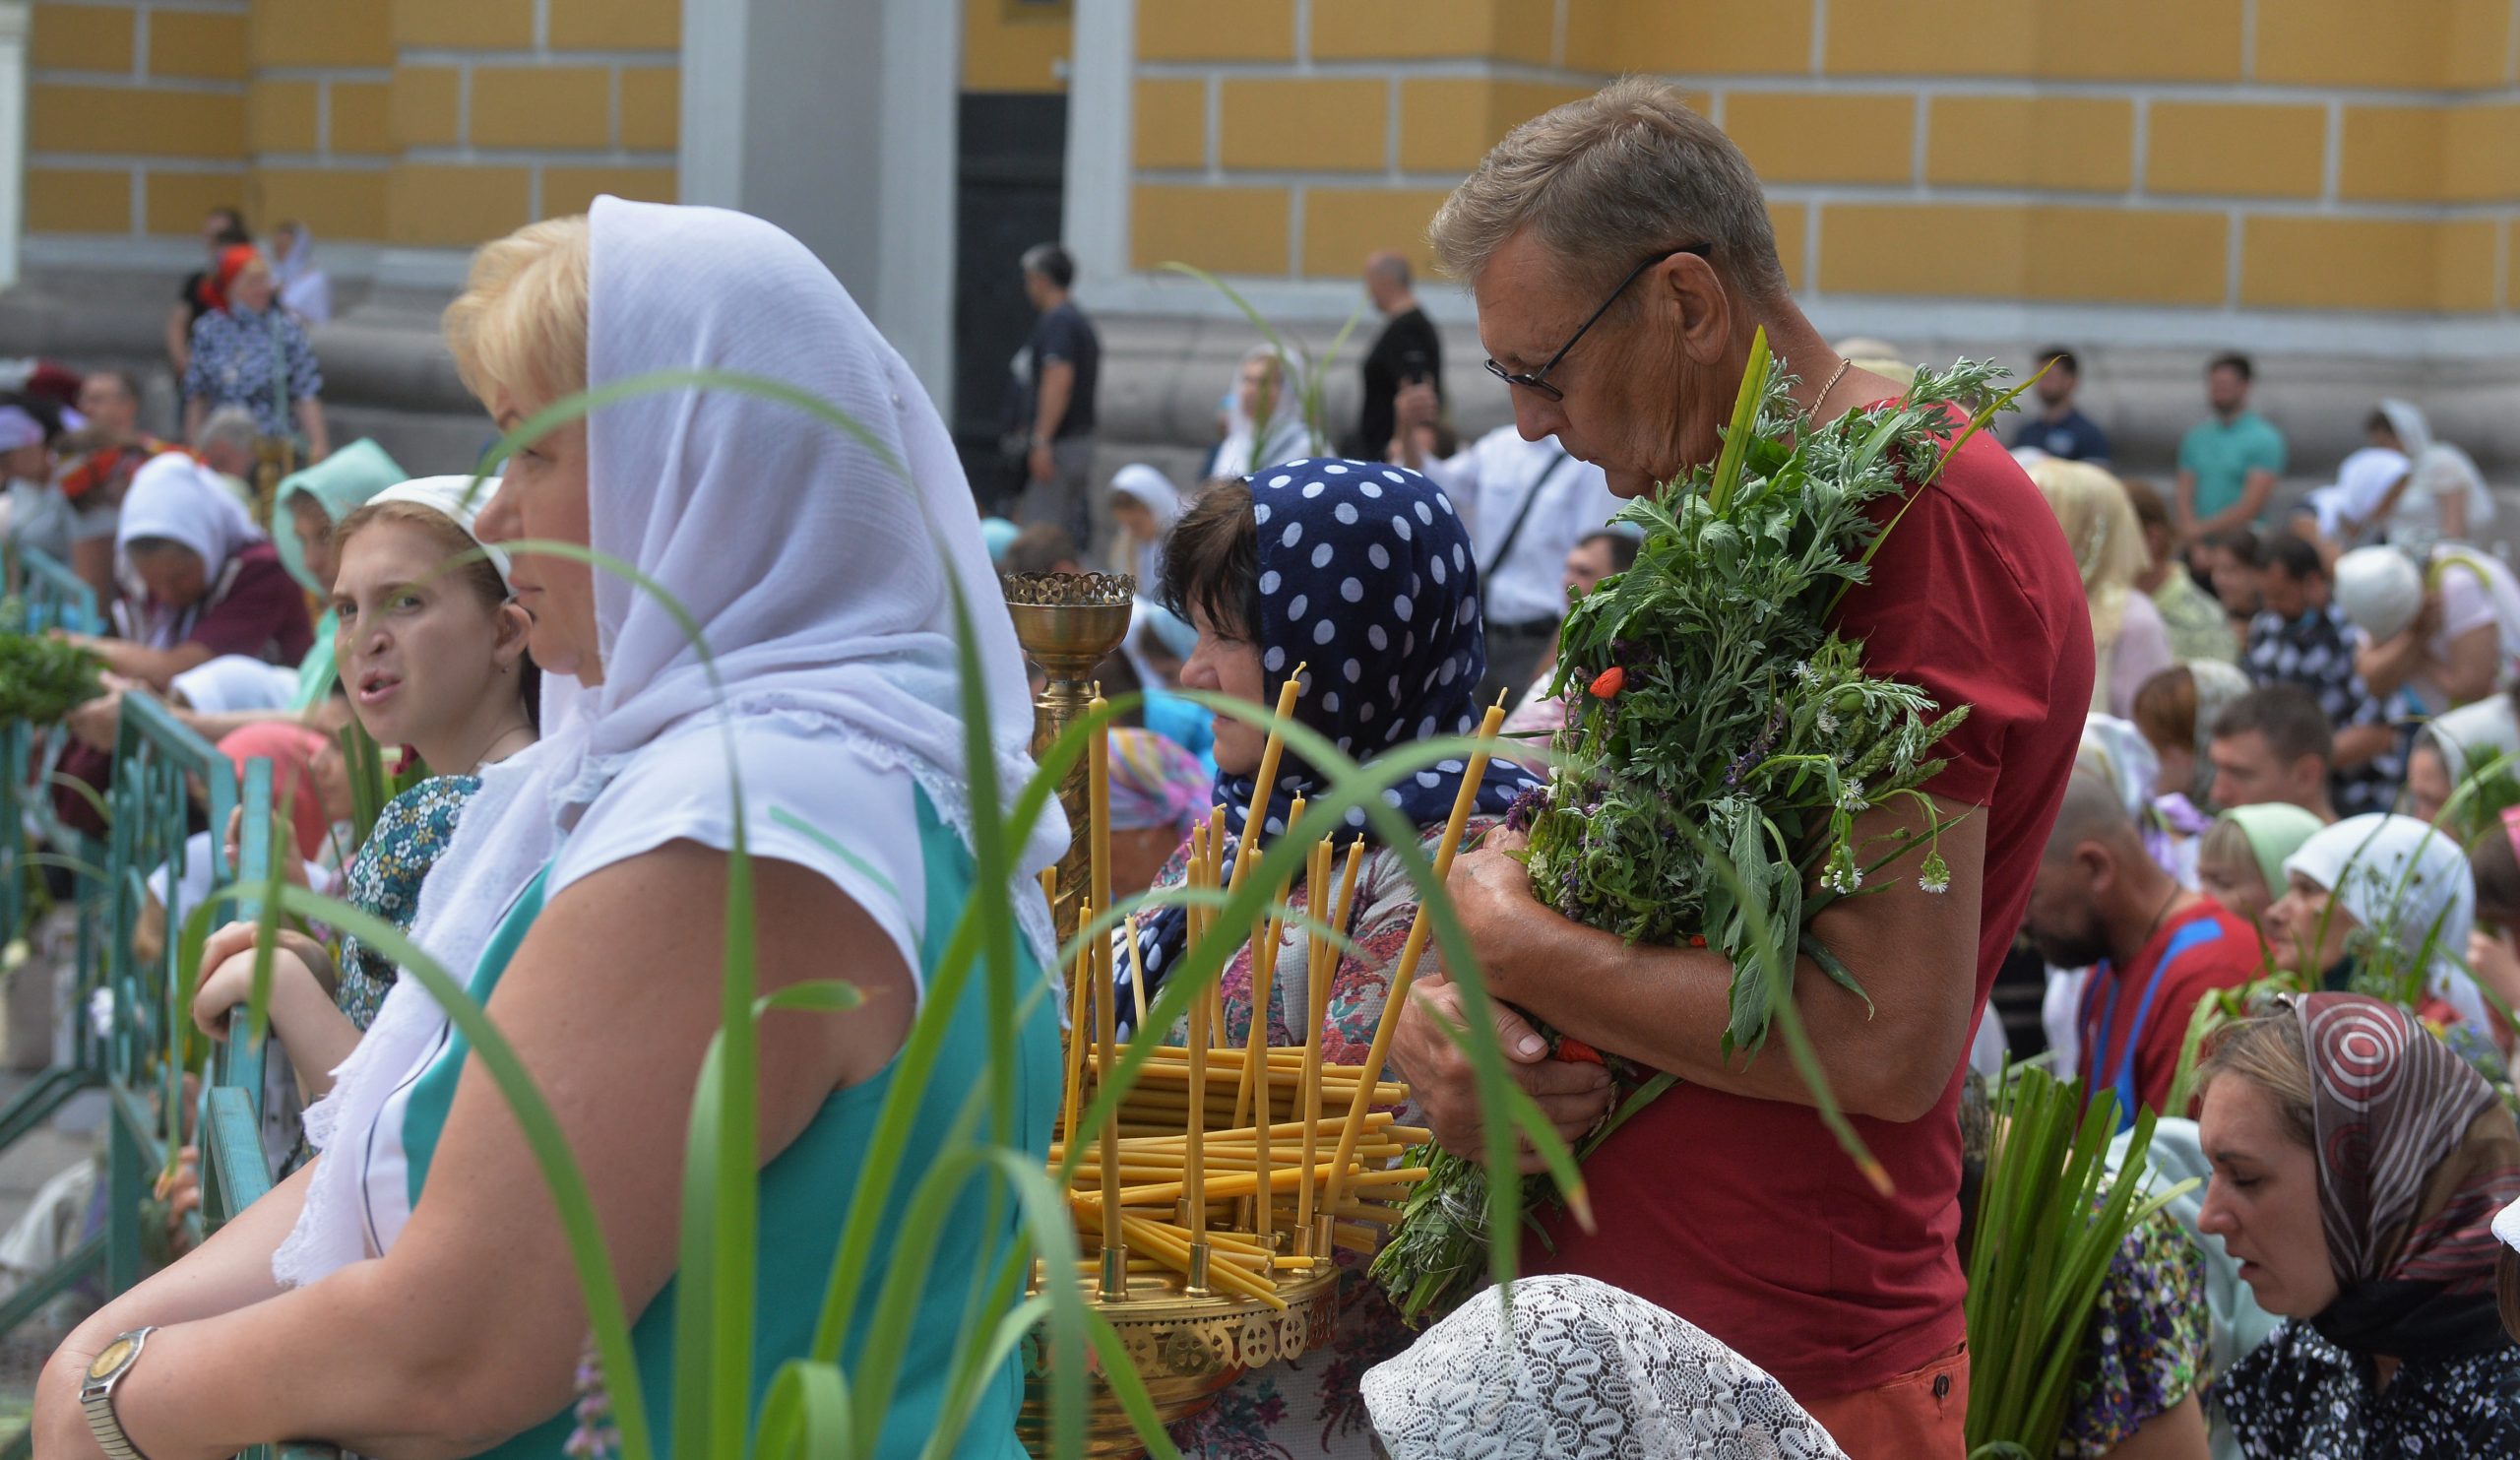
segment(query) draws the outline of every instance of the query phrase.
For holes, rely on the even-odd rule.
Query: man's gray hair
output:
[[[189,444],[196,450],[222,443],[238,446],[249,451],[255,448],[261,433],[251,409],[237,405],[227,405],[211,412],[196,429]]]
[[[1436,254],[1454,276],[1474,285],[1496,249],[1527,224],[1573,276],[1606,285],[1658,252],[1702,243],[1716,268],[1752,298],[1781,298],[1788,290],[1760,182],[1737,147],[1715,124],[1686,107],[1675,90],[1652,79],[1627,76],[1587,97],[1562,104],[1511,130],[1438,211],[1429,229]]]

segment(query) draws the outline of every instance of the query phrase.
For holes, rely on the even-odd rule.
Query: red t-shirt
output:
[[[1801,1396],[1821,1398],[1876,1387],[1926,1363],[1962,1341],[1964,1275],[1955,1253],[1962,1153],[1957,1117],[1963,1066],[1955,1062],[1944,1097],[1928,1116],[1908,1124],[1857,1117],[1855,1127],[1895,1183],[1894,1195],[1878,1196],[1809,1107],[1740,1097],[1682,1082],[1622,1126],[1585,1166],[1599,1230],[1588,1237],[1560,1212],[1523,1248],[1523,1270],[1583,1273],[1641,1296],[1711,1331]],[[1929,789],[1948,800],[1988,808],[1973,1009],[1981,1010],[2017,927],[2073,763],[2090,701],[2095,655],[2078,569],[2042,495],[1990,433],[1979,433],[1904,515],[1873,560],[1871,584],[1848,595],[1839,628],[1864,642],[1868,669],[1922,685],[1943,706],[1971,705],[1971,715],[1938,748],[1949,764]],[[1842,950],[1858,981],[1865,971],[1862,949]]]
[[[2092,973],[2079,1007],[2080,1065],[2092,1094],[2113,1088],[2118,1092],[2117,1119],[2120,1130],[2132,1126],[2139,1107],[2165,1114],[2185,1113],[2165,1110],[2194,1007],[2207,992],[2243,985],[2263,973],[2264,942],[2255,927],[2209,900],[2164,920],[2124,975],[2105,965]]]

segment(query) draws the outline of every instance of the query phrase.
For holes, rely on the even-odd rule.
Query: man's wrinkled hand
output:
[[[1471,1060],[1454,1040],[1463,1028],[1460,988],[1439,976],[1419,979],[1395,1030],[1390,1059],[1406,1081],[1438,1145],[1466,1159],[1483,1160],[1484,1124]],[[1570,1145],[1596,1126],[1610,1109],[1612,1090],[1608,1072],[1601,1064],[1552,1061],[1542,1035],[1516,1009],[1491,999],[1489,1009],[1513,1080],[1536,1101],[1544,1116]],[[1527,1138],[1518,1138],[1518,1172],[1531,1174],[1546,1169]]]

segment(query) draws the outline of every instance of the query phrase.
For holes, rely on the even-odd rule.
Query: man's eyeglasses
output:
[[[1712,246],[1704,242],[1673,248],[1647,258],[1639,263],[1543,366],[1531,372],[1509,372],[1493,358],[1485,360],[1485,368],[1492,375],[1511,386],[1520,386],[1539,393],[1553,401],[1563,401],[1563,393],[1546,378],[1585,335],[1643,273],[1676,254],[1685,253],[1707,258]]]

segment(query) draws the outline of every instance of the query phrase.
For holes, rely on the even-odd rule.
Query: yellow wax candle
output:
[[[1358,1078],[1324,1190],[1322,1205],[1335,1213],[1339,1210],[1339,1195],[1394,1034],[1432,929],[1428,907],[1421,901],[1386,993],[1386,1001]],[[1433,878],[1439,885],[1447,877],[1490,758],[1484,744],[1470,757],[1433,862]],[[1501,697],[1485,711],[1479,732],[1480,741],[1493,742],[1505,718]],[[1569,1194],[1570,1205],[1589,1226],[1589,1208],[1580,1189]]]

